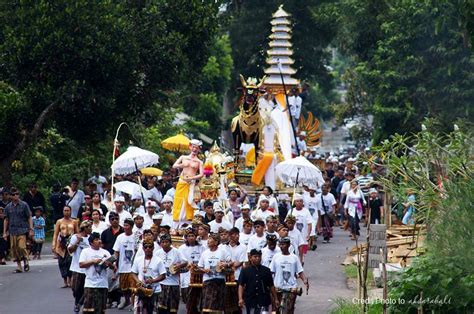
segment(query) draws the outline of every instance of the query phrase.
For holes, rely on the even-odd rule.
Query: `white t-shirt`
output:
[[[171,197],[173,200],[174,198],[174,197],[176,190],[173,186],[172,188],[168,189],[168,190],[165,195],[167,195]]]
[[[278,253],[274,255],[274,256],[269,268],[274,274],[274,284],[276,288],[284,289],[288,289],[297,288],[297,281],[295,276],[300,273],[303,272],[303,268],[299,259],[296,255],[290,253],[289,255],[283,255],[282,253]]]
[[[267,217],[275,215],[275,213],[274,213],[267,209],[268,210],[262,211],[259,207],[259,209],[253,211],[251,215],[251,217],[252,221],[261,220],[265,222],[266,225],[266,221]]]
[[[137,227],[135,224],[133,228],[132,227],[132,232],[135,238],[135,243],[139,243],[142,239],[143,233],[145,229],[144,226],[140,227]]]
[[[173,228],[174,224],[172,212],[169,213],[165,211],[162,211],[163,216],[162,220],[161,225],[168,225]]]
[[[303,194],[304,207],[308,209],[313,216],[316,211],[316,215],[317,213],[318,196],[319,197],[316,193],[312,198],[310,194],[310,193],[305,191]]]
[[[109,227],[106,222],[100,220],[98,225],[94,225],[96,224],[92,223],[92,232],[95,232],[100,234]]]
[[[341,194],[346,194],[347,196],[347,193],[351,190],[350,186],[351,182],[349,181],[347,181],[343,183],[341,190]]]
[[[148,195],[151,196],[147,198],[147,200],[151,198],[152,198],[158,202],[161,202],[162,198],[162,193],[155,187],[152,188],[148,190]]]
[[[318,203],[317,204],[317,208],[322,216],[323,215],[327,212],[323,211],[325,206],[328,213],[332,213],[333,209],[333,206],[336,205],[336,201],[334,196],[333,194],[329,192],[329,193],[325,195],[319,194],[317,196]],[[323,205],[321,201],[321,195],[322,197],[323,202],[324,200],[324,207]]]
[[[98,193],[103,194],[104,190],[103,191],[102,185],[103,183],[107,183],[107,179],[105,177],[98,175],[100,176],[94,176],[90,178],[89,179],[88,181],[95,183],[97,186],[97,192],[100,192]]]
[[[288,235],[288,236],[290,239],[290,252],[295,254],[299,254],[299,247],[304,244],[306,244],[303,242],[305,242],[302,235],[300,231],[294,228],[293,230],[289,230]]]
[[[245,245],[246,246],[248,246],[249,241],[252,236],[252,234],[248,234],[241,232],[239,235],[239,242]]]
[[[132,272],[136,274],[139,280],[144,282],[146,279],[151,278],[153,279],[159,277],[157,276],[166,274],[166,270],[162,260],[154,254],[150,260],[145,260],[145,256],[143,255],[135,258],[132,268]],[[159,282],[151,284],[155,293],[161,292],[161,287]]]
[[[81,206],[84,202],[84,198],[85,194],[82,190],[77,190],[77,192],[74,192],[70,191],[70,199],[66,201],[66,205],[70,206],[72,210],[71,211],[71,217],[73,218],[77,218],[78,213]],[[75,196],[72,198],[73,194]]]
[[[222,271],[220,273],[216,271],[216,267],[219,262],[228,262],[231,260],[231,256],[229,255],[228,250],[223,249],[219,248],[217,250],[213,251],[206,249],[202,254],[198,263],[199,267],[212,270],[211,272],[203,274],[203,281],[207,281],[213,279],[221,279],[225,280],[225,275]]]
[[[186,262],[186,259],[182,255],[178,249],[171,247],[171,250],[169,252],[165,252],[163,249],[159,250],[157,256],[161,258],[164,264],[166,271],[166,278],[160,283],[163,285],[175,286],[179,285],[179,273],[175,274],[171,274],[169,271],[170,266],[174,264]]]
[[[125,219],[130,218],[128,219],[132,219],[132,217],[130,213],[128,211],[124,210],[123,210],[119,213],[117,213],[114,209],[113,211],[109,211],[107,212],[105,220],[109,227],[110,225],[109,214],[112,212],[114,212],[118,214],[119,216],[119,224],[122,228],[123,227]]]
[[[88,236],[82,238],[72,256],[72,259],[71,264],[69,270],[75,272],[84,274],[85,273],[85,269],[79,267],[79,260],[82,250],[90,247],[88,239]],[[78,238],[76,234],[74,234],[73,236],[72,234],[68,248],[69,248],[73,246],[77,243],[78,243]]]
[[[228,248],[230,249],[232,262],[245,262],[248,260],[247,255],[247,248],[244,244],[238,243],[240,244],[233,247],[229,243]],[[236,280],[239,278],[242,267],[242,265],[235,270],[235,276]]]
[[[292,215],[295,216],[296,220],[295,228],[299,230],[301,232],[304,242],[303,244],[308,244],[306,240],[306,239],[308,235],[308,224],[312,224],[313,220],[312,216],[307,208],[304,208],[300,210],[296,210],[295,207],[292,211]],[[289,211],[287,216],[291,214]]]
[[[218,231],[221,227],[229,231],[231,228],[232,230],[232,225],[228,222],[223,220],[221,223],[216,222],[216,220],[212,220],[214,221],[209,222],[210,230],[210,232],[215,233],[219,232]]]
[[[107,271],[105,265],[95,264],[85,268],[85,275],[86,275],[84,288],[108,288],[108,280]],[[100,248],[96,250],[92,248],[86,248],[82,250],[79,260],[79,263],[88,261],[99,258],[104,260],[110,257],[110,254],[107,250]]]
[[[141,216],[145,215],[146,211],[143,205],[138,206],[140,207],[134,208],[130,208],[130,211],[134,213],[133,214],[137,213],[141,215]]]
[[[143,215],[144,220],[143,225],[144,229],[150,229],[153,224],[153,221],[152,216],[151,216],[147,213]]]
[[[202,252],[204,251],[204,247],[202,245],[188,246],[186,244],[182,244],[178,249],[183,257],[189,262],[193,263],[193,264],[197,265],[201,256]],[[190,281],[190,271],[183,273],[180,274],[180,286],[181,288],[185,288],[189,287]]]
[[[132,260],[135,253],[135,238],[133,234],[129,235],[122,233],[117,238],[113,248],[114,251],[119,252],[119,260],[118,273],[130,273],[132,265]]]
[[[247,250],[248,254],[252,249],[262,250],[265,247],[266,243],[266,235],[265,233],[260,237],[256,234],[255,234],[251,236],[247,245]]]
[[[263,249],[262,250],[262,254],[261,263],[263,266],[270,267],[270,265],[272,261],[275,254],[280,253],[281,253],[281,250],[277,245],[274,250],[270,250],[268,247],[268,246]]]

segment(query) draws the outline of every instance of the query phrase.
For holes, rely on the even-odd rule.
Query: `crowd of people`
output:
[[[300,292],[297,282],[298,277],[308,289],[309,282],[304,273],[305,256],[309,250],[317,250],[318,235],[322,237],[322,243],[330,243],[335,225],[349,230],[352,239],[357,239],[361,218],[377,224],[383,221],[383,206],[377,186],[368,184],[379,174],[379,169],[359,170],[351,157],[343,163],[328,155],[324,171],[325,184],[317,188],[304,186],[302,192],[293,195],[277,194],[268,185],[257,194],[250,195],[243,187],[236,184],[229,188],[227,201],[198,200],[188,223],[177,225],[172,208],[179,191],[179,178],[173,178],[171,170],[159,178],[142,176],[140,184],[150,193],[127,194],[115,192],[113,197],[107,180],[98,172],[84,184],[85,191],[79,190],[79,180],[75,179],[65,188],[54,186],[50,199],[51,210],[47,210],[45,199],[34,182],[22,199],[17,188],[3,189],[0,219],[3,235],[0,245],[0,263],[4,264],[7,252],[17,264],[16,272],[28,272],[30,257],[40,259],[46,229],[45,222],[52,218],[54,229],[51,248],[57,260],[64,288],[72,288],[76,312],[103,313],[106,308],[133,308],[136,313],[175,313],[183,302],[188,313],[213,312],[240,313],[243,308],[259,313],[274,309],[284,309],[281,313],[294,313],[296,297]],[[120,177],[116,180],[126,180],[134,177]]]

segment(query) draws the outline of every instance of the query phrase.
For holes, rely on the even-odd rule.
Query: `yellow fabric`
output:
[[[184,206],[186,216],[186,220],[190,221],[193,219],[194,209],[188,202],[189,195],[190,189],[190,185],[185,181],[180,179],[177,184],[175,193],[174,197],[172,214],[174,222],[179,222],[180,218],[180,214],[183,207]]]
[[[163,175],[163,171],[157,168],[152,167],[148,167],[146,168],[140,169],[140,171],[143,175],[152,176],[161,176]]]
[[[252,147],[247,153],[245,159],[245,163],[246,167],[250,167],[254,166],[256,162],[255,159],[255,147]]]
[[[274,154],[270,152],[265,152],[262,159],[259,161],[254,171],[253,172],[251,182],[256,185],[260,184],[266,172],[272,163]]]

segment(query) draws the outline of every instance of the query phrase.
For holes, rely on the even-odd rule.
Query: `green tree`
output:
[[[353,65],[347,74],[349,85],[348,100],[351,106],[348,111],[348,115],[359,114],[374,114],[374,140],[379,141],[397,132],[411,132],[419,130],[419,126],[424,117],[438,118],[440,130],[447,130],[456,118],[474,122],[474,111],[471,106],[474,101],[474,74],[473,52],[464,43],[463,34],[465,30],[460,22],[461,18],[458,1],[425,1],[403,0],[388,2],[367,0],[361,1],[345,0],[340,3],[341,9],[338,21],[341,26],[339,41],[341,48],[353,57]]]
[[[151,116],[150,108],[158,106],[163,110],[175,105],[167,99],[171,90],[178,89],[194,84],[194,79],[207,61],[209,44],[217,29],[217,15],[219,3],[183,0],[146,2],[79,1],[24,1],[2,5],[0,16],[0,78],[10,87],[0,88],[1,98],[8,100],[2,106],[13,102],[22,110],[12,110],[7,118],[15,123],[16,127],[2,129],[0,136],[0,168],[3,181],[11,181],[11,163],[23,154],[42,134],[43,126],[54,127],[63,136],[69,138],[82,147],[91,146],[102,140],[111,128],[123,120],[159,121],[159,116]],[[18,93],[18,97],[12,100],[12,94]]]

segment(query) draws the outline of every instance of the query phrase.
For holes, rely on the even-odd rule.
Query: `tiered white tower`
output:
[[[269,44],[270,48],[267,52],[268,56],[266,63],[270,66],[264,71],[267,76],[264,83],[265,86],[270,88],[275,92],[282,91],[283,84],[278,64],[281,63],[281,71],[287,90],[299,84],[299,80],[292,77],[297,71],[292,68],[294,61],[291,57],[293,54],[291,39],[291,23],[289,19],[290,14],[283,10],[283,5],[280,5],[279,9],[272,15],[272,33],[269,37],[271,41]]]

